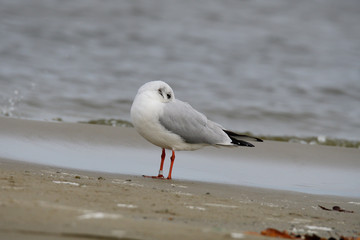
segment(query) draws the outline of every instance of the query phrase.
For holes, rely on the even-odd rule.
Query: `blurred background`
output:
[[[301,138],[312,137],[319,142],[333,139],[360,140],[360,0],[271,0],[185,0],[181,1],[159,0],[0,0],[0,115],[20,118],[52,121],[109,123],[117,126],[130,120],[130,107],[138,88],[147,81],[162,80],[170,84],[177,98],[187,102],[213,120],[232,130],[270,136],[295,136]]]

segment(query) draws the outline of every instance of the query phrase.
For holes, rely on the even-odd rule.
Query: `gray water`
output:
[[[123,0],[76,0],[68,1],[46,0],[0,0],[0,109],[1,115],[32,119],[48,120],[59,119],[70,122],[112,118],[130,120],[130,107],[137,90],[145,82],[161,79],[169,83],[174,90],[177,98],[188,102],[211,119],[220,123],[227,128],[238,131],[249,131],[255,134],[269,135],[324,136],[360,140],[360,0],[305,0],[301,1],[291,0],[190,0],[177,1],[167,0]]]

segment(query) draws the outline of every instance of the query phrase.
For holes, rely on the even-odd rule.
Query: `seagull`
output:
[[[167,179],[172,179],[172,171],[175,158],[175,151],[188,150],[196,150],[206,146],[237,146],[254,147],[254,145],[244,140],[263,142],[258,138],[245,135],[241,135],[225,129],[219,124],[207,119],[207,117],[193,108],[190,104],[176,99],[172,88],[166,83],[162,81],[151,81],[140,87],[136,95],[131,108],[131,119],[134,126],[138,133],[148,141],[162,149],[160,168],[159,172],[157,176],[142,176],[160,179],[165,179],[163,173],[163,167],[166,154],[165,149],[171,150],[172,152],[170,167]]]

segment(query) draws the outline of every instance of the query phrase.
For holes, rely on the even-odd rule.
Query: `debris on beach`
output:
[[[328,238],[323,238],[315,234],[309,235],[311,234],[307,234],[301,235],[300,234],[288,233],[286,230],[282,231],[272,228],[267,228],[259,233],[255,232],[245,232],[245,234],[250,235],[261,236],[279,238],[289,239],[314,240],[337,240],[338,239],[336,238],[332,237]],[[339,236],[338,240],[360,240],[360,237],[349,237]]]
[[[276,229],[270,228],[268,228],[266,229],[262,231],[261,230],[261,235],[271,237],[275,237],[291,239],[295,239],[298,237],[290,235],[287,231],[282,231],[282,232]]]
[[[342,207],[337,206],[333,206],[332,209],[324,207],[325,206],[317,205],[322,209],[328,211],[334,211],[343,212],[350,213],[354,213],[354,211],[351,211],[340,208]]]

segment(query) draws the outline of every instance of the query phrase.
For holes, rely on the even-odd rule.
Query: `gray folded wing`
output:
[[[223,130],[221,126],[207,119],[206,116],[192,108],[189,104],[175,99],[174,101],[166,103],[164,106],[163,113],[159,117],[159,121],[162,126],[166,129],[180,136],[186,143],[197,144],[230,144],[230,139],[227,135]]]

